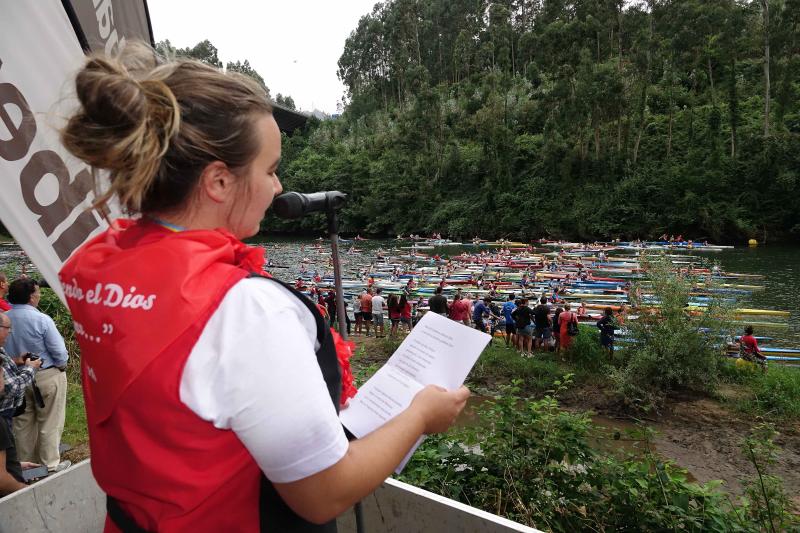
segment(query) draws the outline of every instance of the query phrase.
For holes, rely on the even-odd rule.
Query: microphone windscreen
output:
[[[280,218],[289,219],[300,218],[304,213],[304,203],[302,195],[293,191],[281,194],[273,200],[272,207],[273,212]]]

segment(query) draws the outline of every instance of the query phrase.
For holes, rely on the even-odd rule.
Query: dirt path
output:
[[[688,470],[698,481],[723,480],[727,489],[734,494],[742,494],[741,478],[752,478],[756,473],[751,463],[746,458],[742,441],[759,421],[742,418],[712,399],[694,399],[673,404],[669,413],[654,425],[661,435],[656,442],[659,452]],[[775,428],[780,432],[775,443],[782,449],[772,471],[783,479],[786,492],[791,495],[800,494],[800,428],[796,422]]]
[[[722,479],[724,488],[733,495],[740,495],[743,491],[741,480],[745,478],[751,479],[756,473],[750,461],[746,459],[743,441],[750,431],[760,420],[744,416],[712,398],[691,396],[671,400],[661,414],[644,420],[646,424],[657,432],[655,446],[661,455],[687,470],[699,483]],[[770,473],[780,476],[789,495],[799,495],[794,498],[796,504],[800,506],[800,424],[794,422],[775,426],[779,434],[775,442],[781,449],[778,459]],[[603,391],[593,387],[582,387],[567,394],[564,404],[567,408],[589,410],[600,413],[603,425],[623,430],[632,425],[631,418],[620,414],[620,409]]]

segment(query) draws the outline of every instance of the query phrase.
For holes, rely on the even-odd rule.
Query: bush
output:
[[[703,313],[690,313],[687,307],[692,286],[692,280],[672,272],[671,264],[664,257],[642,258],[651,284],[650,290],[657,301],[657,306],[647,302],[635,301],[640,313],[638,320],[632,321],[628,324],[631,340],[630,345],[623,350],[623,366],[613,374],[617,389],[627,402],[641,408],[658,408],[667,394],[677,389],[712,390],[718,381],[720,356],[719,339],[713,334],[703,333],[707,331],[715,332],[727,331],[730,311],[721,298],[713,297]]]
[[[579,333],[572,341],[572,345],[566,355],[569,360],[575,365],[576,369],[598,373],[605,373],[608,358],[606,352],[600,344],[599,331],[593,324],[580,324]]]
[[[744,503],[744,509],[751,520],[761,526],[760,530],[773,532],[780,531],[797,531],[800,526],[800,518],[791,512],[792,507],[788,496],[785,492],[780,478],[771,474],[769,470],[775,464],[779,450],[774,441],[777,434],[772,424],[760,424],[753,429],[743,443],[743,448],[746,456],[754,466],[757,476],[744,483],[745,493],[747,497]]]
[[[430,437],[412,458],[400,478],[405,481],[468,504],[528,525],[551,531],[762,531],[763,517],[752,510],[751,499],[734,508],[718,488],[719,482],[700,484],[689,482],[686,471],[656,457],[651,448],[652,431],[638,431],[639,444],[644,447],[643,453],[622,457],[601,455],[589,446],[589,437],[600,430],[591,424],[590,413],[574,413],[561,410],[557,398],[572,378],[568,374],[563,382],[555,382],[555,390],[541,400],[527,400],[519,396],[520,382],[505,388],[490,401],[483,402],[478,408],[479,421],[476,427],[459,429],[450,434]],[[770,495],[781,494],[778,479]]]

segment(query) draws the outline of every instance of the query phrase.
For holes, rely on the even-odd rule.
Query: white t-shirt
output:
[[[385,301],[383,297],[379,295],[372,296],[372,314],[382,314]]]
[[[269,479],[274,482],[283,483],[299,480],[324,470],[338,462],[348,450],[348,444],[316,359],[316,323],[308,308],[285,288],[274,282],[257,278],[243,279],[230,289],[210,319],[189,356],[180,383],[180,400],[202,419],[213,423],[216,428],[233,430]]]

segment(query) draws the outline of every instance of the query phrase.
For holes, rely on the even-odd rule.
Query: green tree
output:
[[[194,47],[188,47],[181,49],[174,49],[176,56],[183,57],[189,57],[203,62],[218,68],[222,68],[222,63],[219,59],[218,54],[218,49],[207,39],[206,39],[196,44]]]
[[[280,93],[277,93],[275,101],[277,104],[292,110],[296,109],[294,99],[290,96],[284,96]]]
[[[226,65],[226,70],[236,72],[250,77],[259,83],[265,90],[269,98],[270,92],[262,76],[252,67],[247,59],[243,61],[229,62]]]
[[[653,236],[664,231],[731,242],[760,233],[792,239],[800,237],[800,114],[798,110],[798,0],[770,0],[769,9],[773,111],[767,140],[764,127],[764,17],[760,2],[736,0],[650,0],[638,3],[615,0],[506,0],[500,1],[390,0],[365,13],[346,41],[337,72],[346,89],[342,118],[304,130],[307,145],[288,159],[286,169],[303,169],[310,186],[351,187],[351,201],[343,215],[343,226],[392,234],[401,231],[437,231],[461,238],[471,235],[600,239]]]

